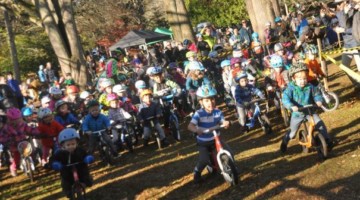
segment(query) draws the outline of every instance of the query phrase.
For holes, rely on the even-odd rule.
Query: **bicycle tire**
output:
[[[226,182],[230,183],[232,185],[237,185],[238,183],[238,173],[234,163],[232,159],[226,154],[222,154],[220,157],[220,159],[222,163],[223,168],[223,172],[222,174]]]
[[[307,139],[307,132],[304,130],[300,130],[299,133],[299,141],[304,143],[308,142]],[[309,153],[309,148],[305,147],[307,146],[300,145],[302,149],[302,152],[305,153]]]
[[[129,133],[127,133],[128,137],[127,135],[126,137],[126,130],[125,133],[123,133],[125,136],[125,138],[124,139],[127,147],[130,152],[133,152],[133,146],[132,139]]]
[[[284,123],[285,126],[288,127],[290,126],[290,118],[288,110],[281,104],[280,105],[281,113]]]
[[[262,114],[259,118],[259,121],[262,127],[264,134],[270,134],[272,133],[272,129],[270,123],[270,121],[266,114]]]
[[[138,144],[138,137],[135,131],[134,127],[130,126],[128,126],[128,131],[131,141],[131,142],[133,146],[137,144]]]
[[[31,166],[31,162],[29,158],[25,158],[25,171],[31,182],[35,181],[34,180],[34,171],[33,171]]]
[[[162,149],[162,147],[160,137],[158,134],[159,133],[156,133],[155,138],[156,138],[156,142],[158,146],[158,149]]]
[[[86,191],[83,185],[79,182],[78,183],[74,183],[73,187],[72,185],[71,198],[69,199],[78,200],[86,200]]]
[[[328,152],[326,140],[325,140],[324,136],[319,133],[318,133],[314,135],[314,147],[316,148],[318,155],[320,159],[326,159],[328,155]]]
[[[339,105],[339,99],[337,95],[333,92],[328,92],[324,91],[323,94],[322,93],[324,99],[326,98],[330,101],[328,102],[324,101],[323,103],[323,107],[325,111],[333,111],[337,109]],[[324,95],[327,95],[325,98]]]
[[[177,118],[175,114],[171,114],[170,117],[169,123],[170,125],[170,129],[172,133],[173,138],[177,141],[180,141],[181,139],[179,128],[178,122]]]

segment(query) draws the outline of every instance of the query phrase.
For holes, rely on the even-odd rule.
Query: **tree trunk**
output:
[[[56,1],[46,0],[37,0],[38,10],[46,32],[48,35],[52,46],[58,58],[59,63],[63,74],[71,72],[72,76],[77,84],[82,88],[86,86],[88,78],[88,72],[86,69],[86,63],[84,58],[82,46],[77,32],[72,10],[71,1],[69,0],[60,0]],[[51,9],[49,6],[48,2],[51,2]]]
[[[265,23],[270,21],[271,22],[275,21],[274,20],[274,12],[270,1],[266,0],[247,0],[245,1],[249,15],[254,31],[258,33],[259,34],[259,38],[262,39],[262,42],[265,43],[264,39],[265,37],[264,33],[265,27]]]
[[[8,34],[8,38],[10,49],[12,62],[13,64],[14,76],[19,82],[21,81],[20,74],[19,61],[18,63],[17,51],[15,41],[15,36],[13,32],[12,26],[8,12],[6,8],[3,8],[4,19],[6,28]]]
[[[279,1],[277,0],[271,0],[273,9],[274,11],[275,16],[278,17],[278,16],[280,17],[282,16],[280,8]]]
[[[185,5],[184,0],[164,0],[165,6],[166,8],[167,18],[172,30],[174,37],[175,41],[183,41],[184,39],[188,39],[194,41],[194,36],[192,28]]]

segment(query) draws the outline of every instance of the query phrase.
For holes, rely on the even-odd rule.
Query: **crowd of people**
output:
[[[11,71],[0,75],[0,140],[2,155],[7,148],[12,158],[9,168],[12,176],[16,176],[20,160],[17,144],[30,136],[38,138],[42,147],[41,165],[46,168],[51,167],[61,171],[63,191],[68,195],[72,181],[71,173],[65,166],[71,156],[71,162],[83,162],[79,165],[80,179],[89,186],[93,183],[87,165],[95,159],[92,157],[98,138],[91,133],[105,129],[113,136],[104,137],[110,148],[116,158],[123,149],[119,144],[119,136],[110,123],[128,119],[143,137],[143,145],[148,146],[153,129],[149,119],[153,119],[154,127],[159,134],[162,148],[169,146],[169,107],[161,106],[160,102],[171,95],[179,118],[192,117],[187,129],[196,134],[196,141],[199,147],[199,161],[194,170],[194,182],[201,182],[201,173],[209,162],[208,147],[214,145],[213,135],[208,132],[221,122],[226,128],[230,125],[225,119],[222,111],[216,108],[216,102],[223,102],[237,111],[241,134],[249,130],[246,125],[248,111],[252,109],[251,100],[256,97],[273,101],[276,108],[280,107],[278,100],[282,98],[283,105],[292,112],[289,131],[284,136],[280,146],[281,152],[286,152],[288,141],[294,138],[302,120],[308,114],[298,109],[310,103],[322,107],[323,100],[317,87],[320,79],[326,76],[317,60],[318,50],[316,39],[320,38],[324,47],[339,46],[341,40],[345,48],[358,47],[360,43],[358,25],[359,11],[359,2],[352,3],[336,0],[332,9],[326,6],[317,11],[318,17],[307,18],[303,6],[299,5],[289,16],[277,17],[271,22],[265,23],[264,38],[259,38],[259,34],[253,31],[249,22],[243,19],[240,25],[217,30],[214,25],[206,23],[196,35],[196,41],[185,40],[181,42],[167,41],[162,44],[158,43],[145,50],[133,48],[112,52],[112,57],[96,48],[87,57],[87,67],[93,78],[86,87],[77,86],[70,72],[57,76],[50,63],[40,65],[37,73],[28,74],[26,82],[20,83],[14,79]],[[323,121],[315,114],[315,126],[325,138],[329,149],[334,145]],[[343,54],[343,63],[349,66],[352,56],[359,60],[359,53]],[[74,125],[82,132],[81,137],[88,137],[87,146],[79,145],[80,136],[78,131],[67,126]],[[229,51],[233,53],[222,57],[218,55]],[[60,151],[53,150],[57,146]],[[263,82],[258,81],[264,78]]]

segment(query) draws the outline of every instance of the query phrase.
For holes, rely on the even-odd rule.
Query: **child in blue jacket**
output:
[[[280,149],[284,153],[287,149],[287,145],[290,139],[293,139],[298,129],[305,117],[309,120],[310,115],[304,111],[299,111],[299,108],[311,104],[315,104],[320,107],[322,106],[322,102],[323,100],[320,91],[310,83],[307,83],[307,76],[308,70],[306,66],[302,63],[298,63],[295,65],[293,65],[289,72],[289,74],[293,81],[289,84],[287,88],[284,90],[282,100],[284,107],[292,111],[291,119],[290,124],[290,130],[285,135],[282,141]],[[332,148],[333,144],[328,134],[327,129],[324,123],[317,114],[313,114],[315,125],[315,129],[319,131],[325,138],[328,146],[328,150]]]

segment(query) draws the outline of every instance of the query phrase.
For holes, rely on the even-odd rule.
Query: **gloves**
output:
[[[82,161],[86,164],[89,164],[94,162],[94,157],[91,155],[87,155],[84,159],[84,161]]]
[[[62,163],[58,162],[59,161],[54,161],[52,164],[52,169],[57,170],[55,171],[60,171],[63,167]]]

